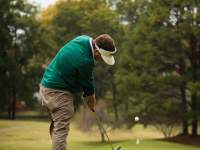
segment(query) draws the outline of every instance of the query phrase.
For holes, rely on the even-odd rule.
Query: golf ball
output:
[[[135,120],[136,122],[139,121],[139,117],[137,116],[135,116]]]

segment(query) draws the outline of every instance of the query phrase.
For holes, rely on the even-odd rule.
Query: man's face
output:
[[[98,50],[96,49],[94,49],[94,57],[96,61],[103,61],[103,60]]]

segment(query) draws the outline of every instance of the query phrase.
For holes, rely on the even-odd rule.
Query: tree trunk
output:
[[[7,58],[8,60],[7,55],[7,51],[4,49],[6,49],[4,43],[1,43],[0,46],[0,58],[1,62],[5,62],[4,63],[0,63],[0,88],[1,94],[0,101],[4,101],[1,104],[9,106],[7,107],[8,115],[8,119],[11,119],[11,115],[9,114],[11,114],[10,105],[11,107],[10,103],[9,82],[7,73],[8,71]],[[4,110],[3,110],[1,111],[6,111]]]
[[[98,122],[98,127],[101,138],[101,142],[105,142],[105,136],[104,131],[101,127],[99,123]]]
[[[113,82],[113,107],[115,116],[115,120],[118,121],[119,117],[117,105],[116,92],[116,86]]]
[[[126,99],[125,106],[125,111],[128,115],[129,105],[129,104],[127,100]]]
[[[192,82],[195,83],[197,82],[197,75],[198,63],[198,59],[200,59],[196,56],[198,56],[197,49],[197,40],[196,38],[192,36],[191,39],[191,51],[192,49],[191,57],[191,61],[190,59],[192,66]],[[197,136],[198,128],[198,118],[197,101],[197,93],[194,91],[192,91],[191,101],[192,99],[191,106],[193,115],[192,122],[192,136]]]
[[[11,95],[12,101],[12,105],[11,103],[12,107],[11,109],[12,109],[11,119],[14,120],[15,120],[16,114],[16,86],[15,82],[16,84],[15,75],[13,75],[12,88],[12,97]]]
[[[112,68],[111,72],[112,80],[112,89],[113,103],[113,108],[115,116],[115,121],[118,121],[119,117],[119,115],[117,105],[116,92],[116,85],[114,81],[114,72]]]
[[[16,119],[16,90],[15,81],[14,79],[12,90],[12,114],[11,119],[14,120]]]
[[[198,119],[197,110],[198,112],[197,107],[197,98],[196,93],[192,95],[192,109],[193,113],[192,124],[192,136],[197,136],[198,135],[197,131],[198,133]]]
[[[181,93],[182,107],[183,114],[182,119],[182,134],[184,135],[188,135],[189,131],[188,133],[188,121],[186,117],[186,114],[188,110],[187,109],[186,94],[185,90],[186,88],[186,84],[184,80],[181,84],[181,89],[180,87]]]
[[[12,108],[11,110],[12,107],[12,98],[9,94],[9,91],[8,94],[8,119],[12,120],[11,119]]]

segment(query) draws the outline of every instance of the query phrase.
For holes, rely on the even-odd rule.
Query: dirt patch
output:
[[[197,137],[186,135],[188,136],[183,135],[180,135],[167,139],[167,141],[177,143],[188,145],[190,145],[200,147],[200,136],[195,136]]]

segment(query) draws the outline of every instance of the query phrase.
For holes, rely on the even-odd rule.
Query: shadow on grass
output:
[[[93,145],[106,145],[110,143],[108,141],[104,142],[96,141],[89,141],[85,142],[81,142],[84,144]],[[111,142],[114,144],[122,143],[128,141],[126,140],[112,140]]]
[[[198,147],[200,147],[200,136],[196,136],[196,137],[188,135],[184,136],[186,135],[179,135],[177,136],[165,139],[156,139],[159,141],[166,141],[164,142],[168,141],[166,142],[176,143],[180,144],[193,146]]]
[[[29,121],[44,122],[49,122],[50,120],[48,116],[16,116],[15,120],[12,120],[15,121]],[[11,119],[7,119],[9,118],[6,116],[0,116],[0,120],[5,120],[12,121]]]

